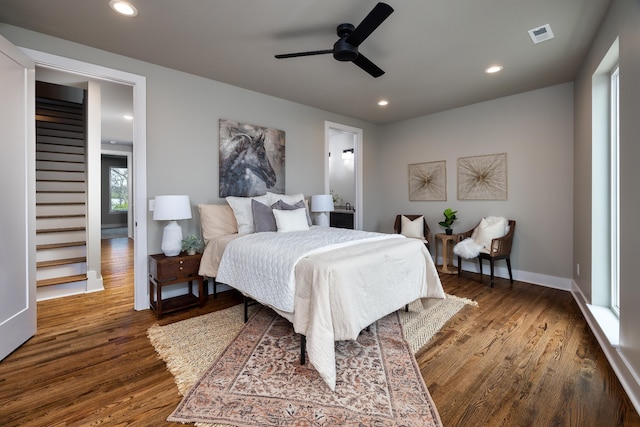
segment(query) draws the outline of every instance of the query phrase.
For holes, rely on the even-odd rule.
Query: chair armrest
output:
[[[470,238],[474,230],[475,229],[472,229],[465,232],[457,234],[457,242],[459,242],[468,238]]]
[[[492,239],[490,250],[490,254],[492,257],[499,256],[504,256],[509,255],[511,251],[512,243],[515,227],[515,221],[510,221],[510,225],[509,232],[504,236],[500,238]]]

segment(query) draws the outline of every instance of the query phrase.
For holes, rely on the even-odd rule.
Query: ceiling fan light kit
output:
[[[359,67],[374,77],[379,77],[385,72],[373,63],[358,51],[358,46],[379,26],[389,17],[393,11],[393,7],[381,2],[376,5],[357,27],[349,23],[345,23],[338,25],[336,31],[339,38],[334,44],[333,49],[274,55],[278,59],[318,55],[332,53],[334,58],[339,61],[346,62],[352,62]]]

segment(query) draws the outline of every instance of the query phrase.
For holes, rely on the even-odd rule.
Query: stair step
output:
[[[56,233],[74,231],[82,231],[86,230],[86,227],[68,227],[66,228],[60,228],[42,229],[36,230],[36,234],[49,233]]]
[[[67,190],[63,191],[47,190],[37,190],[36,193],[50,194],[54,193],[69,194],[77,194],[84,193],[87,191],[79,190]]]
[[[56,243],[37,245],[36,248],[37,250],[54,249],[69,247],[82,246],[86,246],[86,242],[84,241],[76,241],[72,242],[60,243]]]
[[[49,159],[37,159],[38,162],[45,162],[60,163],[79,164],[84,164],[85,162],[81,160],[69,160]]]
[[[85,180],[83,179],[36,179],[36,182],[85,182]],[[57,172],[76,172],[74,171],[54,171]]]
[[[49,279],[41,280],[36,281],[37,287],[41,287],[50,286],[69,283],[87,280],[87,274],[81,274],[83,275],[78,275],[61,277]]]
[[[86,262],[86,257],[74,257],[76,258],[57,259],[59,260],[43,261],[37,262],[36,267],[40,268],[65,265]]]
[[[36,206],[48,206],[67,205],[84,205],[87,203],[83,202],[38,202],[37,201]]]
[[[85,214],[59,214],[57,215],[42,215],[36,216],[36,219],[52,219],[71,218],[76,218],[85,217]]]

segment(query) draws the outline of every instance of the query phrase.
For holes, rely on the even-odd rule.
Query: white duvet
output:
[[[430,254],[420,241],[395,235],[329,228],[313,228],[309,231],[286,233],[258,233],[237,238],[228,244],[222,257],[216,280],[234,287],[265,305],[273,307],[293,324],[295,331],[306,336],[308,359],[332,390],[336,388],[335,340],[355,340],[362,329],[388,314],[419,298],[444,298],[444,292]]]
[[[294,313],[295,282],[294,270],[297,263],[301,258],[314,254],[358,243],[365,239],[371,241],[384,239],[401,238],[399,234],[388,234],[324,227],[313,227],[308,230],[283,233],[273,232],[255,233],[242,236],[228,243],[221,258],[216,279],[219,283],[224,283],[252,296],[256,301],[290,313]]]

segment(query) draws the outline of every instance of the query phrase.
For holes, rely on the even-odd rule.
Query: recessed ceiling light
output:
[[[123,115],[123,118],[126,120],[133,120],[133,116],[129,115]]]
[[[380,100],[378,103],[379,106],[386,106],[390,103],[386,100]]]
[[[109,4],[112,9],[118,13],[126,16],[133,17],[138,15],[138,11],[134,6],[127,2],[122,0],[110,0]]]
[[[485,72],[489,74],[497,73],[498,72],[502,70],[503,70],[504,67],[500,65],[494,65],[485,69]]]

